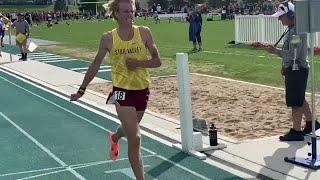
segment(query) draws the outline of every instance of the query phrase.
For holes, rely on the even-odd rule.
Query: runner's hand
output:
[[[127,59],[126,61],[126,65],[129,71],[130,70],[135,70],[138,66],[138,60],[134,59]]]
[[[74,94],[71,94],[70,99],[70,101],[77,101],[81,96],[82,98],[83,94],[78,92]]]

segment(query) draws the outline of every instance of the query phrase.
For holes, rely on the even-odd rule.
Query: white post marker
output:
[[[218,149],[226,147],[224,144],[220,144],[217,146],[213,146],[203,147],[202,137],[201,133],[197,132],[193,132],[193,124],[192,115],[191,100],[190,85],[189,70],[188,61],[188,57],[186,53],[176,53],[177,67],[178,89],[179,98],[180,112],[181,137],[181,144],[173,144],[172,146],[178,149],[188,153],[195,156],[200,159],[206,159],[206,155],[197,151],[205,151],[214,149]]]
[[[193,127],[192,120],[192,115],[190,91],[190,87],[189,82],[190,84],[189,75],[188,58],[187,54],[183,53],[178,53],[176,54],[177,64],[178,88],[179,94],[180,114],[181,128],[181,132],[182,148],[184,151],[188,151],[193,149],[192,144]]]

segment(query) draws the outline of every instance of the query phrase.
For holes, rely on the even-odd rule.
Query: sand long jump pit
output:
[[[293,126],[290,118],[291,114],[291,109],[286,107],[285,100],[285,93],[283,89],[255,84],[216,77],[197,74],[191,74],[190,78],[191,90],[192,112],[193,118],[202,119],[206,121],[208,125],[213,122],[218,129],[218,133],[222,135],[239,141],[270,137],[284,134]],[[177,78],[173,76],[169,77],[152,78],[152,83],[150,87],[150,97],[148,105],[148,110],[170,117],[179,121],[179,102],[178,95]],[[91,84],[88,88],[100,93],[107,94],[112,90],[112,83],[105,83],[103,84]],[[307,100],[311,107],[310,95],[307,95]],[[317,109],[320,107],[317,104]]]

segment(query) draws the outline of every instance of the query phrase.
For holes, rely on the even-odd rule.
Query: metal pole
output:
[[[316,142],[317,138],[315,132],[316,111],[316,99],[315,95],[316,91],[316,79],[315,75],[314,58],[313,60],[314,54],[314,43],[315,33],[310,33],[310,57],[309,57],[311,64],[311,91],[312,109],[312,135],[311,139],[312,147],[312,159],[315,160],[317,159],[317,146]]]
[[[11,37],[11,21],[12,23],[11,18],[10,16],[9,29],[9,48],[11,49],[12,48]],[[12,54],[11,50],[9,50],[10,60],[11,63],[12,61]]]

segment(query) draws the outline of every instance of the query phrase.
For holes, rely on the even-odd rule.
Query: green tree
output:
[[[67,8],[65,0],[56,0],[55,4],[54,5],[54,11],[57,12],[67,12]]]

